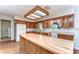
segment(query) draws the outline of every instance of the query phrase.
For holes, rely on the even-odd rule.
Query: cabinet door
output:
[[[34,22],[27,22],[26,25],[27,28],[36,28],[36,25],[38,25]]]
[[[26,28],[30,28],[29,27],[30,22],[26,22]]]
[[[69,27],[73,28],[74,26],[74,15],[70,15],[72,16],[69,16]]]
[[[62,20],[62,28],[69,28],[69,21],[68,17],[64,17]]]
[[[50,20],[45,20],[47,21],[43,21],[43,27],[45,28],[49,28],[50,26]]]
[[[20,37],[20,51],[21,53],[25,53],[25,49],[26,41],[23,37]]]
[[[36,52],[35,48],[36,50],[35,44],[27,40],[26,39],[26,43],[25,46],[26,44],[24,51],[25,49],[25,53],[28,54],[35,54]]]
[[[36,28],[36,23],[34,22],[31,23],[32,27],[32,28]]]
[[[61,18],[62,20],[62,28],[73,28],[74,26],[74,16],[72,15],[68,16],[66,16]]]

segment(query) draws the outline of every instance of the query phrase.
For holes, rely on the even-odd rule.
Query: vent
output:
[[[48,6],[43,7],[47,10],[50,10],[50,7]]]

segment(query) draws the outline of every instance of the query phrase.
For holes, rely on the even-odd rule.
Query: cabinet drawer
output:
[[[73,35],[68,35],[62,34],[58,34],[58,38],[70,40],[73,40]]]

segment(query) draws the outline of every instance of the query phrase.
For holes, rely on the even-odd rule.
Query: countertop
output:
[[[73,54],[73,41],[61,39],[57,38],[53,38],[48,36],[41,35],[32,33],[27,33],[29,34],[24,33],[24,34],[19,35],[25,38],[25,39],[30,41],[40,46],[41,47],[42,47],[52,52],[58,53],[61,54]]]

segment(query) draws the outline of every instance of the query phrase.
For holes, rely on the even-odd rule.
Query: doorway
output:
[[[9,20],[1,20],[1,40],[0,41],[6,41],[11,40],[11,21]]]

